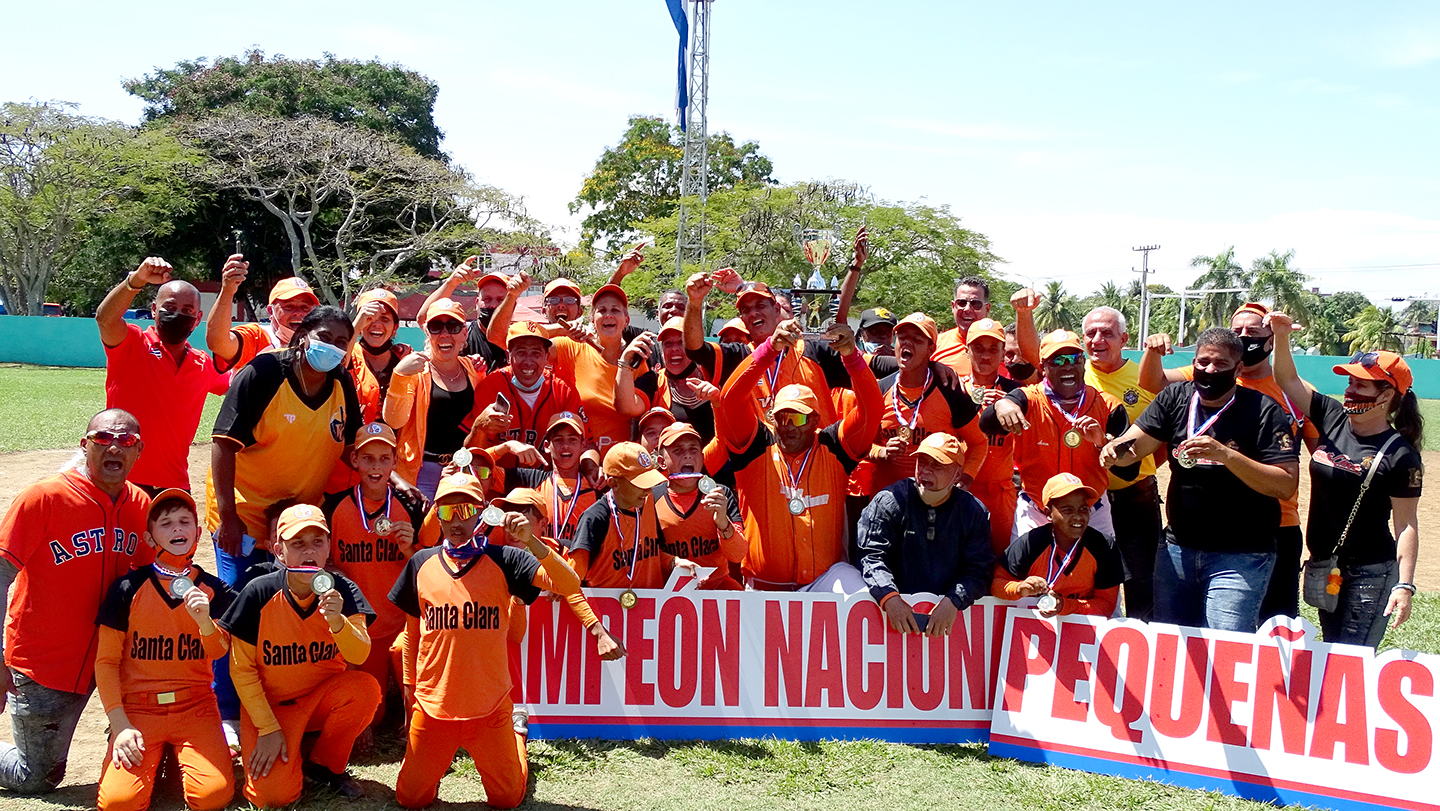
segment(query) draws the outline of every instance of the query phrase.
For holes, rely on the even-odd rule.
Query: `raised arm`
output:
[[[162,285],[170,281],[172,266],[160,257],[147,257],[136,270],[127,275],[124,281],[112,288],[98,308],[95,316],[102,341],[106,347],[117,347],[124,339],[127,331],[123,315],[137,295],[149,284]]]
[[[443,298],[449,298],[463,283],[475,281],[478,276],[478,257],[472,255],[453,271],[424,301],[418,311],[416,318],[418,323],[423,323],[429,308],[437,301]]]
[[[758,418],[755,412],[755,390],[765,369],[772,367],[781,353],[774,346],[775,337],[782,332],[777,328],[777,333],[761,343],[754,353],[742,361],[735,373],[723,388],[715,408],[715,417],[717,433],[724,436],[729,450],[738,451],[749,446],[759,426]],[[789,332],[799,332],[797,327]]]
[[[1314,419],[1310,412],[1314,394],[1316,390],[1299,376],[1294,361],[1291,345],[1290,336],[1294,329],[1293,320],[1286,314],[1279,312],[1271,312],[1265,316],[1264,322],[1272,328],[1275,342],[1272,368],[1276,380],[1295,408],[1299,409],[1307,419]]]
[[[687,306],[684,318],[684,340],[687,351],[695,351],[701,349],[705,342],[704,307],[705,298],[714,286],[713,282],[709,274],[701,272],[692,275],[686,282],[685,291],[687,298]]]
[[[240,254],[230,255],[223,268],[221,291],[213,305],[206,324],[206,343],[217,363],[217,368],[223,368],[237,359],[242,348],[241,343],[232,330],[232,313],[234,297],[240,285],[247,278],[249,265]]]
[[[490,343],[503,348],[508,345],[508,333],[519,298],[530,287],[531,277],[522,270],[507,279],[506,286],[506,296],[492,317],[486,331],[486,338]]]
[[[654,335],[648,331],[640,334],[623,351],[615,373],[614,408],[619,415],[633,419],[643,415],[649,406],[646,400],[636,389],[635,378],[644,359],[648,358],[658,342]]]
[[[1023,288],[1012,295],[1010,302],[1016,314],[1016,338],[1023,359],[1037,368],[1041,367],[1038,330],[1034,321],[1033,312],[1040,302],[1040,295],[1030,288]]]
[[[863,224],[857,233],[854,245],[854,260],[847,268],[846,275],[842,284],[836,318],[836,323],[847,323],[851,304],[859,283],[863,270],[863,266],[868,256],[868,228]]]
[[[1173,353],[1169,336],[1165,334],[1151,335],[1146,339],[1138,371],[1138,382],[1141,387],[1153,393],[1158,393],[1171,383],[1183,382],[1186,377],[1178,370],[1168,370],[1163,367],[1163,357]]]
[[[840,356],[850,377],[857,400],[856,407],[846,412],[838,430],[839,440],[852,459],[862,460],[867,457],[873,440],[879,428],[884,405],[878,382],[855,345],[853,330],[844,322],[835,324],[830,330],[831,346]]]

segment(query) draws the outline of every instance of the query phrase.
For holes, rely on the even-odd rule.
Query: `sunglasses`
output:
[[[775,414],[776,423],[787,422],[795,427],[802,427],[809,423],[810,415],[798,412],[785,412]]]
[[[1379,356],[1378,352],[1370,351],[1372,352],[1361,352],[1357,353],[1351,357],[1350,362],[1360,364],[1362,368],[1369,369],[1373,369],[1379,367],[1382,373],[1393,382],[1397,382],[1391,372],[1379,366]]]
[[[987,305],[985,301],[977,299],[954,299],[953,305],[962,309],[968,308],[973,309],[978,311],[983,309]]]
[[[436,505],[437,516],[443,521],[464,520],[474,517],[480,512],[480,508],[476,505],[468,503]]]
[[[1056,367],[1079,364],[1083,362],[1082,356],[1078,354],[1060,354],[1052,357],[1045,362],[1049,365]]]
[[[141,441],[140,433],[124,432],[114,432],[106,430],[97,430],[86,433],[85,438],[90,441],[103,446],[115,445],[124,448],[132,447]]]
[[[544,299],[544,303],[551,306],[560,304],[575,305],[580,304],[580,298],[572,296],[555,296]]]
[[[456,335],[462,332],[466,326],[463,322],[459,322],[452,319],[447,318],[428,322],[426,326],[427,332],[432,335],[438,335],[444,333]]]

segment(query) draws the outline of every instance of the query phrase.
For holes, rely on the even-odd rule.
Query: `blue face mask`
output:
[[[345,351],[331,344],[320,341],[309,340],[305,354],[306,362],[312,369],[324,373],[335,369],[343,360],[345,356]]]
[[[882,345],[877,342],[861,339],[860,345],[863,352],[871,354],[878,352]]]

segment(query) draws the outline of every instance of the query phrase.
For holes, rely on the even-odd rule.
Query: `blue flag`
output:
[[[688,108],[687,67],[687,51],[689,35],[688,22],[685,7],[685,0],[665,0],[670,14],[679,35],[676,109],[682,131],[686,129]]]

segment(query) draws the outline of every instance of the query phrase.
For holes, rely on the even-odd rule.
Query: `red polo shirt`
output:
[[[138,419],[145,447],[129,476],[131,482],[156,487],[189,489],[188,452],[196,433],[207,393],[222,395],[228,391],[231,375],[218,373],[209,355],[186,344],[186,355],[179,365],[165,349],[153,325],[142,332],[136,324],[126,324],[126,336],[117,346],[106,346],[107,363],[106,396],[107,408],[122,408]]]

